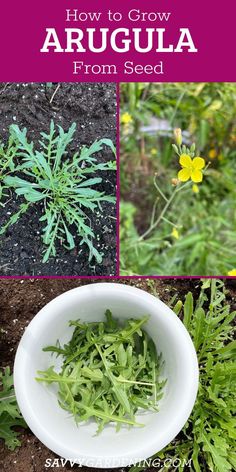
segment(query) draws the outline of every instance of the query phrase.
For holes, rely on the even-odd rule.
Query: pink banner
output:
[[[38,3],[27,0],[2,2],[0,9],[1,15],[0,41],[1,81],[72,81],[76,82],[123,81],[162,81],[235,81],[236,75],[234,61],[235,27],[234,23],[235,0],[227,0],[223,3],[203,0],[193,1],[186,0],[132,1],[128,0],[118,2],[86,0],[42,0]]]

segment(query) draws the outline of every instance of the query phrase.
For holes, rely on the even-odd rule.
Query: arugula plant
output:
[[[111,140],[103,139],[96,141],[89,147],[83,146],[80,153],[76,152],[68,159],[68,147],[72,140],[76,127],[74,122],[66,133],[59,125],[57,130],[52,120],[49,134],[41,132],[41,139],[39,143],[39,150],[36,149],[34,143],[27,140],[27,129],[20,130],[17,125],[11,125],[10,129],[11,139],[14,143],[18,143],[16,155],[21,162],[17,169],[23,174],[23,178],[13,175],[7,175],[3,180],[6,187],[15,189],[16,195],[24,197],[25,201],[21,204],[18,212],[14,214],[0,230],[0,234],[4,233],[10,225],[14,224],[35,202],[42,202],[42,208],[43,214],[39,220],[45,223],[42,239],[46,247],[42,262],[47,262],[50,256],[56,256],[56,240],[67,249],[72,250],[75,246],[73,231],[81,237],[80,245],[87,244],[89,251],[89,262],[94,256],[98,264],[102,262],[102,256],[94,246],[93,241],[95,236],[90,219],[86,212],[94,212],[97,208],[102,211],[101,202],[115,203],[115,197],[93,188],[102,182],[102,178],[96,176],[98,171],[116,170],[115,162],[98,163],[95,154],[103,149],[104,145],[108,146],[115,155],[115,149]]]
[[[14,430],[15,426],[27,427],[27,426],[23,419],[18,407],[16,400],[13,384],[13,376],[10,372],[10,368],[6,366],[5,370],[0,371],[0,438],[4,440],[6,445],[10,450],[14,450],[16,447],[22,445],[18,437],[19,433]]]
[[[236,342],[234,338],[234,330],[232,324],[235,319],[236,312],[231,312],[226,300],[226,292],[223,280],[207,279],[202,281],[202,286],[200,295],[195,305],[192,293],[188,293],[184,305],[179,300],[173,308],[177,314],[183,317],[183,321],[193,340],[198,356],[200,371],[200,379],[198,395],[193,411],[187,423],[178,437],[162,451],[156,454],[153,458],[165,459],[167,457],[173,459],[173,463],[179,464],[172,469],[180,472],[185,470],[185,465],[179,465],[181,460],[182,464],[191,462],[191,468],[187,467],[185,471],[204,472],[228,472],[236,470],[236,460],[235,447],[236,431],[235,408],[236,374]],[[145,468],[134,465],[129,472],[139,472]],[[161,471],[166,470],[164,462]]]
[[[0,201],[3,195],[4,189],[4,179],[7,175],[11,173],[17,169],[16,159],[15,159],[18,148],[19,147],[17,141],[14,140],[12,136],[10,136],[7,144],[0,143]]]
[[[111,422],[115,423],[118,432],[122,425],[144,426],[136,421],[135,414],[139,408],[157,411],[158,400],[162,397],[162,391],[165,381],[160,380],[160,372],[162,364],[160,355],[158,356],[154,343],[143,328],[149,317],[144,317],[138,320],[128,319],[122,327],[112,316],[111,312],[106,310],[106,322],[81,323],[77,321],[71,321],[69,325],[75,327],[72,337],[69,343],[61,347],[59,343],[55,346],[49,346],[43,349],[61,356],[63,360],[60,372],[55,371],[53,365],[45,371],[39,371],[36,380],[47,384],[56,383],[58,387],[59,406],[71,413],[77,423],[87,421],[92,418],[98,423],[97,433],[101,432],[106,424]]]

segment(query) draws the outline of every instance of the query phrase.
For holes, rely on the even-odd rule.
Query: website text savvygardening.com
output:
[[[66,459],[62,458],[47,458],[44,463],[45,468],[56,468],[68,466],[68,465],[72,467],[75,466],[79,467],[79,468],[83,466],[97,468],[105,467],[110,468],[126,467],[131,466],[134,464],[139,467],[145,468],[152,467],[157,468],[161,466],[167,469],[171,469],[179,467],[186,467],[191,468],[192,464],[192,459],[186,460],[188,459],[173,458],[169,457],[162,459],[158,458],[142,460],[139,458],[134,458],[130,460],[129,465],[123,457],[116,459],[108,458],[106,463],[104,466],[104,460],[97,460],[85,458],[75,459]]]

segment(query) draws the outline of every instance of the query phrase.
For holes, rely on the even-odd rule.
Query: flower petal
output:
[[[178,179],[183,182],[185,182],[190,179],[191,175],[191,170],[186,168],[182,169],[178,172]]]
[[[199,193],[199,188],[197,184],[193,184],[192,189],[193,193],[197,193],[195,194]]]
[[[193,160],[192,164],[193,164],[194,169],[199,170],[205,167],[205,160],[203,158],[199,157],[195,157]]]
[[[192,165],[192,161],[191,157],[187,154],[181,154],[180,156],[179,163],[180,163],[182,167],[187,168],[191,167]]]
[[[179,239],[179,233],[176,227],[174,227],[171,234],[173,238],[178,239]]]
[[[197,183],[202,182],[203,176],[202,172],[200,170],[196,169],[191,172],[191,178],[194,183]]]

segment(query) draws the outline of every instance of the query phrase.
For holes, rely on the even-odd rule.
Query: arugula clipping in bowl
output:
[[[69,343],[61,347],[59,343],[55,346],[49,346],[43,349],[63,357],[63,363],[59,372],[55,371],[53,365],[45,371],[39,371],[36,380],[50,384],[55,382],[58,386],[58,394],[60,406],[71,413],[77,423],[94,419],[98,425],[97,433],[101,433],[105,425],[111,422],[116,424],[117,432],[122,425],[144,426],[136,421],[135,415],[138,409],[158,411],[158,401],[162,396],[162,389],[166,381],[159,378],[162,364],[161,356],[157,354],[156,347],[153,341],[147,334],[143,327],[148,320],[147,316],[140,319],[128,319],[122,327],[108,309],[105,314],[107,319],[103,322],[80,323],[80,321],[72,321],[68,324],[75,327],[72,337]]]

